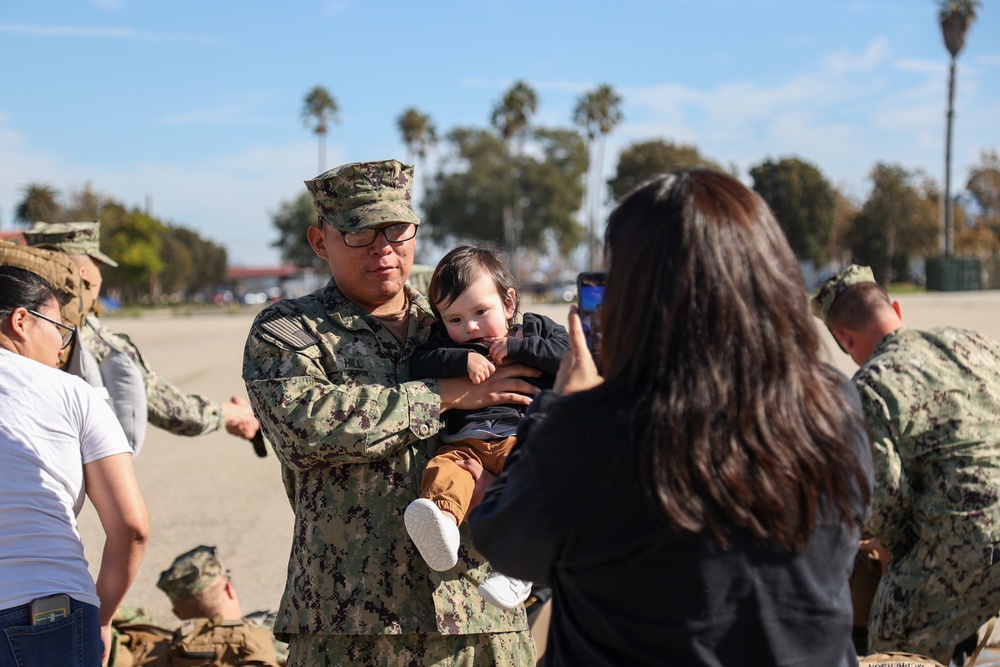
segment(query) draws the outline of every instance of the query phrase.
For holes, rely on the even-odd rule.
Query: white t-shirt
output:
[[[108,403],[82,379],[0,348],[0,610],[18,606],[45,595],[65,593],[79,601],[99,606],[95,584],[90,574],[76,520],[85,500],[84,464],[115,454],[132,452],[123,431]]]

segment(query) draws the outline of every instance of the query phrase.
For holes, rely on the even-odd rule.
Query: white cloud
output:
[[[324,9],[324,15],[327,17],[332,17],[349,9],[351,4],[345,0],[332,0],[327,2]]]
[[[970,59],[977,64],[985,66],[1000,66],[1000,54],[990,54],[986,55],[980,55]]]
[[[894,66],[896,70],[938,77],[947,76],[948,64],[944,61],[933,61],[908,58],[896,60]]]
[[[0,22],[0,33],[15,34],[25,36],[56,37],[77,37],[123,39],[139,41],[175,41],[209,43],[216,40],[201,36],[177,33],[171,34],[165,33],[161,34],[137,30],[127,27],[91,26],[57,25],[49,24],[28,24],[4,22]]]
[[[870,43],[863,53],[858,54],[845,51],[838,52],[827,56],[824,60],[826,67],[835,74],[844,74],[854,72],[868,72],[876,68],[885,58],[889,52],[888,40],[882,37],[874,40]]]

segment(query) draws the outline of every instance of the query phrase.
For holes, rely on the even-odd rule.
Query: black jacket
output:
[[[569,337],[566,329],[546,316],[525,312],[521,326],[522,334],[520,338],[511,335],[508,340],[508,360],[540,369],[543,373],[539,378],[523,378],[541,389],[551,389],[563,355],[569,348]],[[468,354],[473,351],[488,356],[489,347],[482,343],[457,344],[451,340],[443,323],[439,320],[434,323],[428,341],[417,348],[410,358],[410,371],[412,379],[468,376]],[[472,422],[491,421],[503,421],[516,424],[523,414],[523,406],[513,405],[497,405],[470,411],[462,410],[450,410],[446,415],[448,433],[455,434],[465,425]]]
[[[848,579],[858,547],[859,533],[823,512],[806,553],[790,553],[735,526],[726,531],[731,547],[724,551],[708,531],[696,533],[672,529],[652,514],[642,492],[638,441],[646,420],[633,408],[640,398],[632,388],[605,382],[601,387],[562,398],[545,391],[529,407],[501,476],[490,486],[482,503],[467,517],[475,546],[503,574],[552,586],[553,598],[546,664],[552,666],[668,665],[672,667],[797,666],[844,667],[857,664],[851,637],[853,613]],[[852,440],[871,481],[871,452],[866,433],[860,429],[845,435]],[[843,387],[860,413],[860,401],[845,377]],[[858,493],[855,510],[858,524],[866,509]]]

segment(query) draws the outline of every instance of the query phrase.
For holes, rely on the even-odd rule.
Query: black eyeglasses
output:
[[[76,331],[76,329],[32,310],[27,310],[28,313],[34,316],[49,322],[55,325],[61,330],[62,344],[60,349],[65,349],[71,342]]]
[[[348,247],[363,247],[371,245],[376,241],[378,234],[382,233],[387,242],[396,244],[407,241],[415,237],[417,230],[417,225],[413,223],[397,223],[381,228],[365,228],[347,232],[341,231],[344,242]]]

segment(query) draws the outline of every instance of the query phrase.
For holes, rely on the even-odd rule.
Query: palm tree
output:
[[[508,256],[509,265],[517,277],[516,252],[520,242],[520,232],[522,224],[520,173],[519,165],[531,118],[537,109],[537,94],[526,82],[519,80],[509,89],[494,107],[491,118],[491,124],[498,132],[508,150],[513,141],[515,167],[511,173],[511,182],[510,203],[504,206],[503,214],[504,238]]]
[[[58,193],[55,189],[47,185],[38,183],[32,183],[22,188],[22,199],[15,208],[14,215],[15,221],[26,227],[38,221],[53,222],[60,211],[60,207],[56,200]]]
[[[318,138],[318,161],[319,173],[325,172],[326,152],[325,138],[328,131],[329,122],[339,123],[339,106],[335,99],[323,86],[317,85],[305,96],[301,115],[304,123],[311,128]]]
[[[425,159],[429,148],[437,143],[436,129],[429,115],[422,113],[413,107],[408,107],[396,120],[408,152],[408,156],[411,161]]]
[[[408,107],[397,119],[397,124],[400,130],[403,141],[407,148],[408,158],[412,163],[418,160],[424,163],[430,147],[437,144],[437,136],[436,129],[429,115],[422,113],[414,107]],[[421,178],[420,183],[427,183],[426,178]]]
[[[950,55],[946,142],[946,152],[944,206],[945,256],[953,256],[953,203],[951,199],[951,155],[954,108],[954,95],[956,64],[956,58],[964,46],[966,33],[976,18],[976,12],[980,5],[979,0],[940,0],[938,15],[946,48]]]
[[[607,136],[622,119],[623,115],[620,109],[622,99],[609,84],[602,84],[595,89],[584,93],[578,100],[574,113],[574,122],[583,128],[587,138],[588,152],[591,156],[589,182],[587,189],[589,202],[588,225],[588,250],[589,264],[592,269],[599,269],[598,246],[596,230],[596,223],[600,200],[604,150]]]

